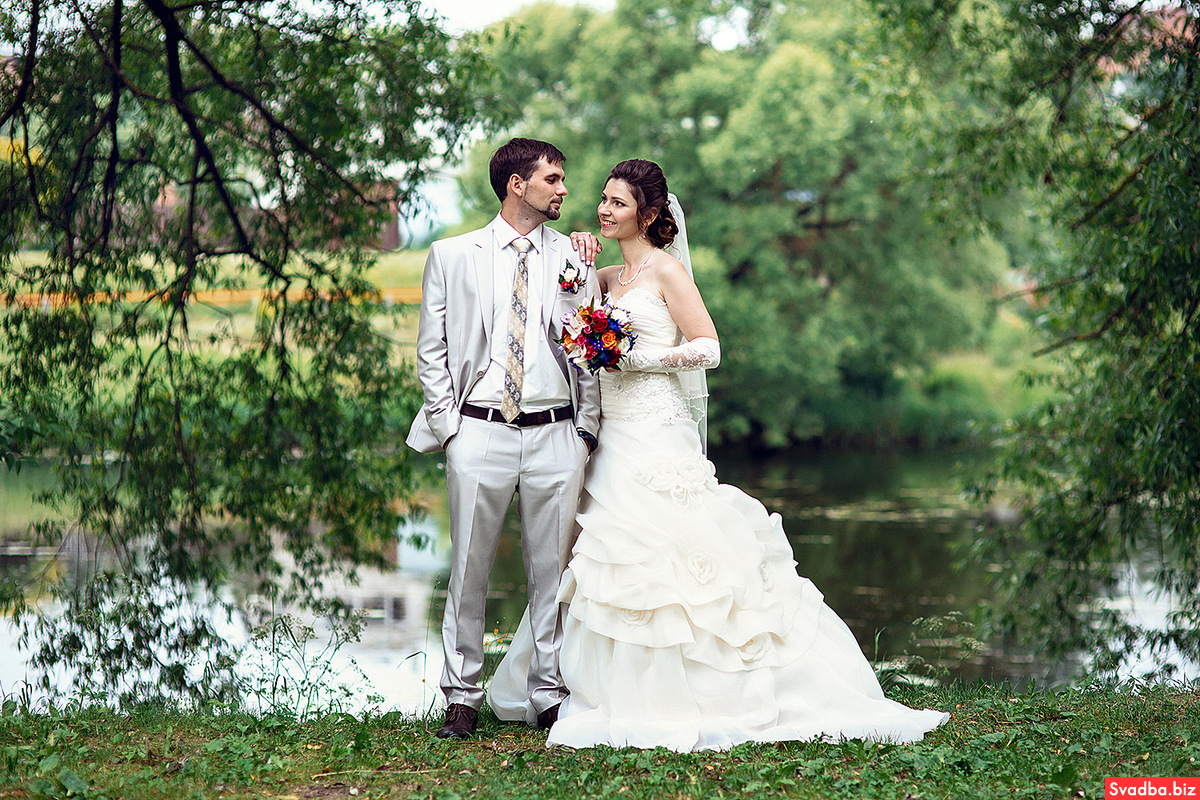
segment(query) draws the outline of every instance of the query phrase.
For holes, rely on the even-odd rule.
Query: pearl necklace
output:
[[[623,286],[628,286],[634,282],[640,274],[640,273],[654,253],[653,248],[651,251],[637,268],[632,276],[628,281],[622,280],[621,276],[625,270],[624,266],[617,278],[619,284]]]

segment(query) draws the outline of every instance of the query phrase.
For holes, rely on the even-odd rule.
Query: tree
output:
[[[35,528],[43,545],[92,549],[96,558],[53,582],[62,613],[32,607],[19,590],[3,598],[31,636],[40,627],[36,666],[74,670],[77,688],[130,699],[153,695],[206,698],[229,690],[231,654],[211,607],[232,610],[231,575],[262,601],[322,607],[321,583],[333,573],[385,562],[419,467],[400,442],[419,401],[419,389],[371,320],[387,310],[366,275],[378,226],[398,207],[408,208],[430,167],[457,156],[469,132],[495,115],[483,98],[490,72],[472,40],[454,41],[412,0],[380,9],[362,2],[170,2],[17,0],[0,10],[0,44],[14,55],[0,72],[0,134],[12,143],[0,164],[0,292],[8,305],[0,326],[0,407],[21,424],[20,455],[53,459],[59,486],[47,496],[61,516]],[[228,318],[194,299],[204,291],[261,287],[262,298],[254,330],[235,330]],[[30,238],[48,246],[46,261],[23,258],[18,249]]]
[[[1057,398],[1015,423],[1008,432],[1001,466],[980,484],[980,494],[1014,493],[1026,516],[1018,531],[994,530],[981,542],[981,554],[1004,565],[998,577],[1003,601],[992,618],[996,631],[1021,635],[1050,655],[1092,654],[1091,667],[1104,672],[1143,648],[1163,661],[1173,653],[1200,657],[1200,417],[1195,411],[1200,381],[1200,220],[1194,212],[1200,201],[1200,6],[1190,0],[1171,5],[1104,0],[1064,3],[1010,2],[988,5],[938,0],[877,4],[884,30],[895,32],[912,68],[927,76],[971,70],[972,105],[932,131],[943,144],[937,166],[949,204],[983,225],[994,224],[988,212],[989,199],[1017,188],[1054,224],[1060,243],[1035,263],[1036,300],[1049,344],[1042,353],[1061,367]],[[1141,581],[1173,598],[1177,608],[1162,627],[1138,623],[1104,600],[1111,591]]]
[[[899,393],[906,375],[923,371],[935,354],[978,342],[990,319],[989,296],[1008,257],[987,235],[971,231],[952,241],[926,215],[923,183],[912,176],[920,154],[906,137],[906,123],[865,78],[875,66],[861,49],[866,13],[855,3],[733,3],[664,1],[653,4],[620,2],[612,13],[534,5],[509,21],[520,31],[517,40],[498,39],[490,51],[505,78],[498,91],[524,113],[518,130],[554,141],[570,159],[566,225],[576,229],[594,224],[595,199],[609,168],[622,158],[645,157],[659,161],[686,209],[698,280],[724,340],[722,367],[712,375],[712,438],[778,446],[868,428],[870,413],[852,421],[847,409],[863,406],[879,411]],[[467,199],[490,209],[480,158],[467,181]],[[738,40],[732,47],[716,48],[712,41],[722,31]],[[882,439],[898,435],[888,422],[875,422]]]

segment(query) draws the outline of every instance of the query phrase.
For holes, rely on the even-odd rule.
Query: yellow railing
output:
[[[259,302],[263,295],[263,291],[255,289],[243,290],[215,290],[196,292],[190,296],[190,301],[217,305],[251,303]],[[28,307],[60,307],[76,301],[75,296],[64,293],[33,293],[16,295],[13,302]],[[421,299],[421,287],[391,287],[378,289],[385,300],[400,304],[419,304]],[[130,292],[123,295],[121,299],[127,302],[142,302],[154,296],[152,292]],[[113,298],[109,293],[97,293],[88,297],[90,302],[107,302]],[[289,298],[300,299],[303,295],[303,290],[295,290],[288,293]],[[0,304],[5,304],[5,298],[0,296]]]

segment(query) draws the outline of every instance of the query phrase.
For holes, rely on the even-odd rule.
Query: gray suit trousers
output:
[[[588,450],[571,420],[524,428],[466,417],[446,448],[446,479],[450,512],[451,568],[442,633],[446,661],[440,684],[448,702],[481,708],[485,694],[479,686],[483,664],[483,639],[488,578],[496,553],[502,524],[515,492],[518,502],[531,625],[535,646],[528,676],[529,696],[536,713],[550,708],[567,696],[558,671],[558,648],[562,634],[562,622],[556,597],[562,572],[568,562],[575,535],[575,518]]]

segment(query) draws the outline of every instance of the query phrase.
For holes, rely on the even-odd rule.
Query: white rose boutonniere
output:
[[[583,278],[580,269],[573,264],[567,263],[564,267],[558,278],[559,285],[562,290],[573,294],[578,292],[579,288],[583,283]]]

